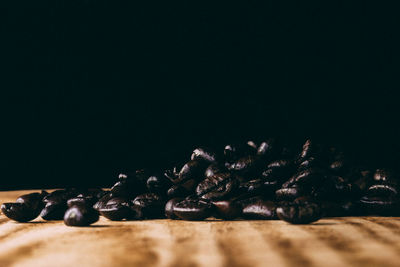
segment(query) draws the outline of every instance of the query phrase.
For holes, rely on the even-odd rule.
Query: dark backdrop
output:
[[[157,3],[149,1],[70,1],[52,0],[48,1],[2,1],[0,5],[1,44],[0,65],[1,108],[0,189],[61,186],[81,184],[110,185],[119,171],[151,166],[170,166],[174,161],[189,157],[190,150],[199,144],[222,147],[225,143],[253,138],[276,136],[298,141],[307,136],[343,145],[357,157],[364,158],[379,165],[396,166],[400,154],[398,97],[395,93],[399,88],[398,7],[372,1],[305,1],[294,2],[282,1],[246,1],[240,5],[231,4]]]

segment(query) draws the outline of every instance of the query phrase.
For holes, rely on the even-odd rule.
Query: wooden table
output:
[[[1,214],[0,219],[0,266],[161,266],[320,266],[400,266],[400,218],[376,217],[355,217],[324,219],[310,225],[290,225],[282,221],[212,221],[198,222],[163,220],[118,222],[112,222],[103,218],[91,227],[80,228],[68,227],[62,222],[48,222],[38,219],[30,223],[21,224],[11,221]],[[0,192],[0,202],[14,201],[18,196],[31,191],[12,191],[8,192]]]

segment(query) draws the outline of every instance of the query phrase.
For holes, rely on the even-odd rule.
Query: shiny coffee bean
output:
[[[261,167],[261,162],[259,157],[255,155],[250,155],[240,158],[228,167],[228,169],[237,173],[241,175],[252,175],[257,174],[260,170],[262,166]]]
[[[108,201],[104,207],[100,207],[99,210],[100,214],[110,220],[115,221],[120,221],[126,219],[128,220],[134,218],[136,214],[135,213],[130,207],[130,204],[128,200],[124,198],[113,198]]]
[[[276,143],[274,139],[269,139],[269,140],[262,142],[259,146],[257,150],[257,155],[263,158],[272,158],[274,154],[275,150],[275,143]]]
[[[153,193],[148,193],[137,196],[131,203],[131,207],[136,213],[136,217],[139,219],[151,219],[162,218],[164,214],[166,201],[165,203],[164,199],[161,196]]]
[[[78,193],[79,192],[75,189],[63,189],[59,190],[56,190],[45,196],[43,199],[44,202],[47,203],[51,202],[59,204],[64,203],[66,204],[66,201],[71,198],[76,196]]]
[[[286,182],[282,185],[282,188],[286,188],[291,187],[294,185],[311,185],[324,179],[324,174],[321,169],[315,168],[311,168],[309,169],[303,170],[297,173],[293,176]]]
[[[98,209],[104,208],[107,204],[109,200],[110,200],[114,197],[111,192],[108,192],[102,196],[93,206],[94,209],[98,211],[100,210]]]
[[[213,206],[210,202],[203,200],[190,199],[186,199],[174,205],[173,210],[174,214],[181,219],[186,220],[203,220],[209,217],[213,214]]]
[[[66,202],[59,202],[61,203],[53,202],[47,202],[47,203],[40,213],[40,216],[45,220],[63,220],[65,212],[66,211],[68,207]]]
[[[216,163],[212,163],[206,168],[204,176],[207,178],[215,175],[219,173],[225,172],[228,170],[224,167],[226,166],[221,166],[221,165]]]
[[[196,189],[196,195],[204,199],[208,199],[212,200],[219,199],[226,197],[233,193],[238,187],[238,182],[235,176],[229,173],[219,173],[219,174],[209,177],[205,179],[199,183]]]
[[[183,201],[183,198],[172,198],[166,203],[165,208],[165,216],[170,219],[178,219],[178,217],[174,214],[173,209],[175,205],[179,202]]]
[[[191,156],[191,160],[198,160],[198,159],[206,161],[210,163],[214,163],[218,161],[218,157],[216,153],[210,149],[208,148],[196,148],[193,152]]]
[[[283,205],[278,206],[276,210],[277,215],[280,219],[288,222],[294,224],[308,224],[314,222],[318,220],[322,217],[322,211],[320,205],[314,202],[310,202],[297,202],[287,203]]]
[[[296,160],[298,163],[302,162],[308,158],[313,157],[315,157],[320,154],[321,150],[320,146],[316,144],[310,139],[308,139],[303,145],[302,150],[299,155],[298,155]]]
[[[306,188],[298,187],[291,187],[287,188],[282,188],[278,190],[275,192],[276,196],[276,199],[279,201],[292,201],[300,196],[308,194],[308,190],[304,189]]]
[[[146,184],[148,191],[153,193],[160,194],[164,194],[166,193],[168,189],[172,184],[164,175],[151,175],[147,180]]]
[[[214,214],[215,218],[217,218],[227,220],[231,220],[240,217],[242,209],[238,202],[231,200],[219,200],[215,201],[211,201],[214,206]]]
[[[87,197],[86,198],[81,196],[82,197],[78,197],[77,195],[77,197],[70,199],[67,202],[67,206],[70,207],[78,205],[81,206],[88,206],[93,207],[95,199]]]
[[[255,155],[257,153],[257,149],[255,149],[252,145],[244,144],[229,144],[231,145],[226,145],[224,149],[224,153],[225,161],[231,163],[232,163],[245,156],[251,155]]]
[[[180,183],[191,179],[200,180],[204,177],[204,172],[207,167],[208,167],[208,163],[205,161],[201,159],[194,159],[196,160],[191,160],[184,165],[181,169],[179,173],[179,177],[178,182]]]
[[[193,193],[197,185],[197,181],[194,179],[189,179],[189,180],[182,182],[184,183],[174,185],[167,190],[167,195],[169,198],[184,197]]]
[[[32,220],[33,220],[39,216],[41,209],[33,209],[23,203],[3,203],[1,206],[1,210],[4,215],[10,219],[19,222],[28,222]]]
[[[70,207],[65,213],[64,218],[64,223],[68,226],[88,226],[98,221],[99,219],[99,215],[97,211],[95,210],[90,206],[79,204],[80,205],[75,205]]]
[[[277,219],[276,212],[276,206],[274,202],[272,201],[265,200],[261,198],[257,197],[255,197],[246,201],[242,208],[242,217],[246,219],[253,219],[270,220]]]

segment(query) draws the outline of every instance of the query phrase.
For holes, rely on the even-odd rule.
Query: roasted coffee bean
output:
[[[307,202],[298,202],[288,203],[281,205],[277,207],[276,212],[279,218],[290,223],[295,224],[306,224],[314,222],[318,220],[322,217],[322,211],[319,203],[306,201]]]
[[[167,194],[168,198],[185,197],[193,193],[197,185],[197,181],[194,179],[190,179],[180,184],[174,185],[168,189]]]
[[[183,201],[183,198],[172,198],[166,203],[165,208],[165,216],[170,219],[178,219],[178,217],[174,214],[173,209],[175,205],[179,202]]]
[[[173,209],[174,214],[181,219],[186,220],[203,220],[209,217],[213,214],[213,205],[209,202],[204,200],[188,199],[183,200],[183,201],[176,203]]]
[[[270,139],[266,141],[261,143],[258,148],[257,151],[257,155],[262,157],[265,158],[272,158],[274,154],[275,150],[275,141],[274,139]]]
[[[315,168],[311,168],[299,172],[297,173],[293,176],[286,182],[282,185],[282,188],[286,188],[291,187],[294,185],[311,185],[315,183],[319,182],[323,180],[325,176],[321,169]]]
[[[179,181],[179,183],[192,179],[199,180],[203,179],[205,170],[208,166],[207,162],[201,159],[196,159],[188,162],[182,167],[179,173],[178,183]]]
[[[256,195],[254,194],[259,194],[263,193],[264,189],[264,181],[261,179],[253,179],[255,180],[245,181],[244,181],[239,184],[239,188],[238,188],[240,193],[246,193]]]
[[[209,165],[205,171],[205,178],[213,176],[219,173],[225,172],[228,170],[224,167],[226,166],[220,166],[222,165],[215,163],[213,163]]]
[[[45,220],[63,220],[65,212],[66,211],[68,207],[66,202],[56,203],[58,202],[47,202],[47,203],[40,213],[40,216]]]
[[[269,163],[267,166],[266,170],[262,173],[262,176],[266,177],[270,176],[277,177],[286,178],[290,176],[293,173],[294,169],[294,165],[292,161],[290,160],[280,159],[282,160],[277,160]]]
[[[250,155],[254,155],[257,153],[257,149],[250,145],[246,144],[229,144],[231,145],[226,145],[224,149],[224,153],[225,161],[231,163],[232,163],[245,156]]]
[[[272,201],[265,200],[261,198],[257,197],[253,197],[255,198],[252,198],[247,201],[245,201],[242,210],[242,217],[246,219],[257,219],[268,220],[277,219],[276,212],[276,206],[274,202]]]
[[[234,162],[232,165],[230,165],[228,169],[237,173],[241,175],[254,175],[258,173],[260,171],[261,167],[261,162],[259,157],[255,155],[249,155],[244,157],[243,157]]]
[[[86,197],[87,198],[80,196],[82,197],[77,196],[77,197],[70,199],[67,202],[67,206],[70,207],[78,205],[81,206],[88,206],[93,207],[95,199],[94,198]]]
[[[199,183],[196,189],[196,195],[204,199],[220,199],[228,196],[234,192],[238,187],[238,182],[235,176],[229,173],[221,173],[205,179]]]
[[[304,189],[306,188],[298,187],[291,187],[287,188],[282,188],[278,190],[275,192],[276,196],[276,199],[279,201],[292,201],[300,196],[308,194],[308,190]]]
[[[151,175],[147,180],[146,184],[149,191],[150,192],[160,194],[166,194],[166,193],[168,189],[171,185],[171,182],[163,175]]]
[[[97,211],[95,210],[90,206],[80,204],[78,205],[74,205],[69,208],[65,213],[64,218],[64,223],[68,226],[88,226],[98,221],[99,219],[99,215]]]
[[[8,218],[18,222],[28,222],[32,220],[33,220],[39,216],[41,209],[33,209],[31,208],[27,205],[23,203],[3,203],[1,206],[1,210],[4,215],[8,217]]]
[[[241,216],[241,207],[238,203],[238,202],[231,200],[220,200],[216,201],[211,201],[214,206],[214,216],[221,219],[230,220],[237,218]]]
[[[111,198],[104,207],[100,207],[99,210],[100,214],[110,220],[115,221],[120,221],[126,219],[128,220],[134,218],[137,214],[130,208],[130,204],[128,200],[124,198]]]
[[[43,201],[46,203],[50,203],[50,202],[59,204],[64,203],[66,204],[66,201],[71,198],[76,196],[78,193],[79,192],[75,189],[62,189],[60,190],[56,190],[47,195],[43,198]]]
[[[148,193],[137,196],[132,202],[131,208],[136,212],[137,219],[151,219],[162,218],[164,214],[165,208],[165,203],[166,203],[161,196],[153,193]]]
[[[196,148],[193,152],[191,156],[191,160],[198,160],[198,159],[206,161],[210,163],[214,163],[218,161],[218,157],[216,153],[210,149],[208,148]]]
[[[308,139],[303,145],[302,150],[298,156],[296,160],[299,164],[308,158],[313,157],[315,157],[320,154],[321,150],[320,146],[316,144],[310,139]]]
[[[140,176],[139,174],[140,179],[136,177],[136,173],[134,174],[119,174],[118,180],[113,186],[110,191],[114,197],[122,197],[124,198],[139,194],[146,191],[145,185],[146,181],[147,180],[141,176],[146,174],[139,172]]]
[[[98,211],[99,211],[100,208],[104,208],[107,204],[107,202],[113,198],[113,196],[111,192],[108,192],[102,196],[93,206],[94,209]]]
[[[365,196],[360,199],[360,205],[363,209],[365,213],[369,215],[390,216],[399,216],[400,214],[400,202],[398,198],[384,197],[369,196]]]

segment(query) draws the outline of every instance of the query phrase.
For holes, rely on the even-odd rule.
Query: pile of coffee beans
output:
[[[166,218],[180,220],[204,220],[210,217],[227,220],[241,219],[282,220],[295,224],[305,224],[314,222],[323,217],[358,216],[367,215],[400,216],[400,200],[398,192],[398,180],[395,173],[387,169],[373,169],[359,165],[345,157],[345,153],[338,148],[321,145],[308,140],[297,149],[280,144],[271,138],[257,145],[251,141],[242,144],[228,145],[220,153],[207,148],[196,148],[188,161],[181,166],[162,171],[138,170],[132,173],[120,174],[117,181],[110,190],[94,189],[64,189],[48,193],[44,191],[21,196],[13,203],[4,203],[1,207],[2,212],[11,219],[20,222],[28,222],[40,216],[45,220],[63,220],[67,226],[87,226],[98,221],[100,215],[114,221],[156,219]]]

